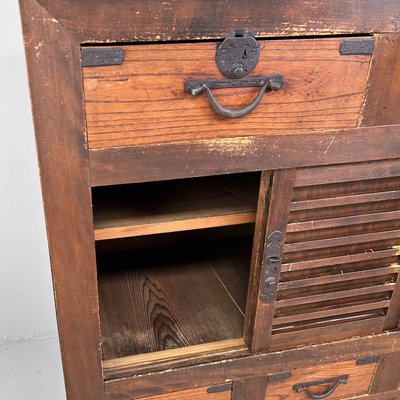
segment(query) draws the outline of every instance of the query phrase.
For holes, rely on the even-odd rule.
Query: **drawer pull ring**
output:
[[[208,98],[210,104],[216,113],[226,118],[240,118],[250,113],[258,106],[267,90],[279,90],[283,84],[283,75],[272,75],[235,80],[233,79],[223,80],[211,80],[189,79],[186,81],[185,88],[185,92],[193,95],[194,96],[198,95],[204,91]],[[218,103],[211,91],[212,89],[233,88],[236,87],[260,87],[260,91],[250,104],[242,108],[237,109],[224,107]]]
[[[347,384],[348,380],[348,375],[343,375],[335,378],[327,379],[294,385],[293,388],[295,392],[299,393],[304,392],[312,399],[324,399],[328,397],[337,389],[340,384]],[[329,383],[333,383],[333,385],[325,392],[321,394],[315,394],[310,391],[309,387],[321,385]]]

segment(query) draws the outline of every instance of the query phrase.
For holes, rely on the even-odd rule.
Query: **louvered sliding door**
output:
[[[283,251],[283,260],[273,323],[271,348],[284,348],[307,343],[313,343],[381,332],[397,326],[399,314],[399,290],[395,288],[399,273],[400,235],[400,161],[386,161],[349,165],[301,169],[297,171],[290,207],[287,230]]]
[[[274,305],[270,343],[270,350],[288,348],[304,344],[318,343],[377,333],[397,327],[399,318],[400,304],[399,276],[400,232],[400,160],[385,161],[311,168],[297,170],[290,202],[286,235],[283,245],[283,257],[276,301]]]

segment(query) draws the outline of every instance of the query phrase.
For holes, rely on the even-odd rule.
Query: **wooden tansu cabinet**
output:
[[[68,400],[159,400],[400,399],[400,19],[400,0],[299,1],[277,0],[222,1],[100,0],[20,0],[51,259],[65,380]]]

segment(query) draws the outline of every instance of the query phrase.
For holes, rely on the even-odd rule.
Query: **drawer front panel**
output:
[[[225,384],[220,386],[205,387],[169,393],[161,395],[143,398],[143,400],[207,400],[231,400],[231,384]]]
[[[348,398],[367,394],[369,390],[376,367],[376,363],[361,365],[357,365],[355,361],[346,362],[324,365],[293,371],[291,378],[282,382],[274,382],[268,383],[267,387],[265,400],[308,400],[312,398],[326,398],[330,400],[348,399]],[[325,397],[316,397],[324,394],[328,395]],[[341,383],[335,383],[341,378]]]
[[[284,74],[284,85],[280,90],[267,92],[258,107],[250,114],[243,118],[227,119],[218,115],[212,110],[204,93],[198,96],[184,93],[184,85],[187,78],[225,79],[218,70],[215,60],[216,43],[199,43],[123,46],[125,61],[120,65],[92,67],[84,67],[83,71],[89,148],[101,148],[213,138],[294,133],[356,127],[364,95],[371,55],[341,55],[339,49],[342,39],[338,38],[260,41],[260,60],[255,69],[249,76]],[[224,107],[239,108],[249,104],[258,92],[259,88],[214,89],[213,95]]]

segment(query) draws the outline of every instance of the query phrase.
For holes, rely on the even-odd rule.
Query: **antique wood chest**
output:
[[[67,396],[69,400],[147,400],[381,399],[400,399],[400,260],[400,0],[299,1],[117,0],[20,0],[47,227]]]

